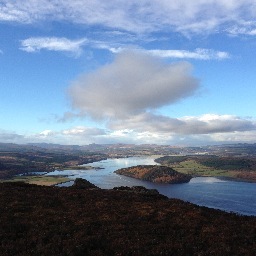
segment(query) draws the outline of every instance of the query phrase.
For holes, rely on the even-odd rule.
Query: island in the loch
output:
[[[126,176],[142,180],[147,181],[158,183],[166,183],[170,184],[185,183],[189,182],[192,177],[191,175],[180,173],[178,172],[169,167],[156,165],[137,165],[139,166],[134,166],[126,168],[123,168],[115,171],[115,173]]]

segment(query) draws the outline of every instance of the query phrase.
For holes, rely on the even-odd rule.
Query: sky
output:
[[[181,0],[177,1],[159,0],[111,0],[107,1],[95,0],[0,0],[0,142],[25,144],[30,143],[53,143],[75,145],[119,143],[152,144],[160,144],[190,146],[233,143],[256,143],[256,110],[255,106],[256,90],[256,0]]]

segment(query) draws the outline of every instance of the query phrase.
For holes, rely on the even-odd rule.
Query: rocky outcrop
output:
[[[72,186],[73,188],[86,189],[99,189],[99,188],[85,179],[80,178],[76,178],[73,185]]]
[[[131,192],[141,194],[153,196],[164,197],[162,198],[167,198],[167,197],[162,195],[157,191],[159,190],[153,189],[148,189],[142,186],[134,186],[130,187],[126,186],[121,186],[119,187],[114,187],[113,190],[123,191],[127,192]]]
[[[158,183],[166,183],[170,184],[185,183],[189,182],[192,177],[192,176],[185,174],[180,173],[176,171],[169,167],[156,165],[137,165],[139,166],[135,166],[127,168],[123,168],[116,171],[115,172],[115,173],[126,176],[143,180]]]

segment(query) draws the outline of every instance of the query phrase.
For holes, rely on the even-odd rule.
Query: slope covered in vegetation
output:
[[[164,156],[157,159],[155,161],[163,165],[168,166],[181,173],[188,174],[195,176],[213,176],[231,178],[237,180],[241,180],[251,182],[256,182],[256,157],[235,157],[227,156],[229,157],[202,155],[201,156],[195,155],[189,155],[187,156]]]
[[[80,186],[67,188],[47,187],[18,183],[5,183],[0,185],[0,252],[0,256],[27,255],[91,255],[95,256],[100,255],[182,255],[256,255],[256,217],[246,217],[198,206],[175,199],[168,199],[161,195],[143,192],[140,188],[139,193],[133,192],[126,189],[104,190],[84,185]]]
[[[189,182],[192,177],[189,175],[183,174],[176,171],[169,167],[156,165],[140,165],[136,166],[125,168],[120,169],[115,171],[115,173],[122,175],[128,176],[134,178],[152,182],[161,183],[170,183],[168,184],[177,183],[184,183]]]

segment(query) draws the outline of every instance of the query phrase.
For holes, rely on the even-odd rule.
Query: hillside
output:
[[[180,183],[184,183],[189,182],[192,177],[189,175],[180,173],[176,171],[169,167],[156,165],[140,165],[136,166],[120,169],[115,171],[115,173],[122,175],[123,175],[134,178],[152,182],[161,183],[167,183],[171,184]]]
[[[0,179],[8,179],[12,178],[16,175],[24,174],[25,173],[30,175],[36,172],[50,172],[58,169],[62,170],[67,169],[78,169],[82,167],[78,165],[90,163],[106,159],[107,157],[106,155],[97,153],[86,152],[80,153],[82,152],[49,152],[30,150],[32,151],[16,152],[8,152],[0,150]]]
[[[54,255],[58,256],[67,255],[109,255],[113,256],[134,255],[256,255],[256,217],[246,217],[198,206],[175,199],[169,199],[157,194],[138,193],[127,190],[104,190],[95,188],[83,189],[84,184],[77,187],[62,188],[54,187],[47,187],[18,183],[5,183],[0,185],[0,203],[1,207],[0,216],[0,256]]]
[[[185,174],[189,174],[193,176],[208,176],[223,177],[239,181],[256,182],[256,157],[227,157],[212,155],[211,156],[207,155],[202,156],[194,155],[188,155],[186,156],[164,156],[159,158],[154,161],[161,164],[172,168],[177,171]]]

